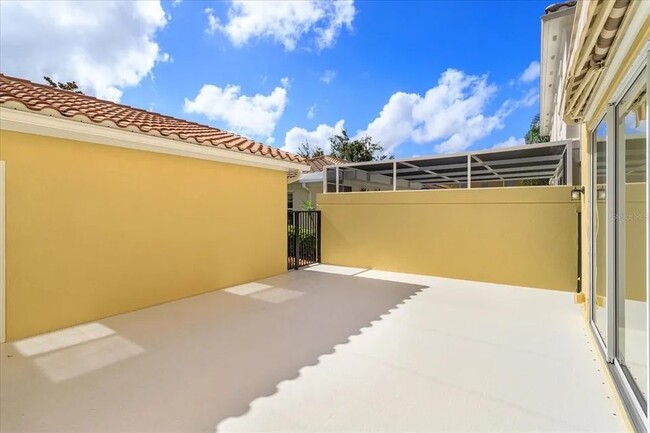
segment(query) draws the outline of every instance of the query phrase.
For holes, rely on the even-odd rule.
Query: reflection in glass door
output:
[[[592,198],[593,202],[592,215],[593,220],[592,267],[593,290],[591,307],[592,319],[597,330],[605,345],[607,345],[607,313],[606,309],[607,303],[606,289],[607,285],[607,249],[606,242],[607,220],[607,196],[606,191],[607,159],[607,125],[605,117],[596,128],[592,142],[595,146],[593,154],[594,161],[592,174],[593,184]]]
[[[617,156],[619,160],[616,181],[619,186],[618,211],[616,215],[616,223],[621,240],[617,252],[616,319],[616,359],[640,402],[642,407],[646,407],[648,396],[647,382],[648,366],[648,344],[646,275],[648,267],[648,256],[646,251],[647,193],[647,169],[646,164],[648,148],[647,137],[647,95],[645,74],[642,74],[617,105]]]

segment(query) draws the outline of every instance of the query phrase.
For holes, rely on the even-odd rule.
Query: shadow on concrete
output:
[[[333,352],[335,346],[343,343],[424,287],[422,286],[312,271],[296,271],[230,290],[214,292],[106,319],[98,323],[116,332],[110,335],[142,349],[90,369],[84,360],[97,352],[93,345],[100,345],[110,358],[110,346],[101,338],[44,354],[24,356],[11,344],[3,344],[1,369],[2,397],[0,431],[31,431],[100,432],[133,431],[146,432],[213,431],[221,420],[246,414],[251,402],[257,398],[274,394],[279,383],[296,378],[301,368],[317,364],[319,356]],[[44,364],[44,356],[56,359],[58,363]]]

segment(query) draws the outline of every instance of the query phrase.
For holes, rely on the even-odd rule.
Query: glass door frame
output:
[[[599,119],[589,137],[591,149],[590,189],[588,207],[589,205],[590,225],[589,250],[590,254],[589,266],[590,278],[588,314],[590,326],[594,335],[607,362],[611,361],[607,346],[601,332],[605,332],[608,342],[610,333],[609,327],[610,319],[607,312],[607,324],[605,329],[600,330],[597,326],[595,319],[595,313],[597,293],[595,282],[596,278],[596,267],[595,263],[597,259],[596,247],[605,248],[607,254],[606,265],[606,279],[610,276],[609,251],[608,232],[605,236],[605,243],[601,245],[596,245],[597,229],[596,219],[598,198],[598,165],[597,142],[597,128],[604,121],[607,126],[605,159],[606,165],[605,169],[606,173],[605,191],[606,199],[613,196],[609,190],[611,184],[610,175],[614,166],[609,166],[613,160],[610,145],[613,141],[610,133],[612,117],[611,103]],[[600,225],[605,224],[605,230],[610,231],[609,217],[610,213],[609,207],[612,200],[607,200],[605,216],[605,221],[601,221]],[[611,286],[607,280],[605,296],[607,300],[611,299],[609,291]],[[611,302],[607,301],[606,307]]]
[[[645,78],[646,92],[650,92],[650,42],[642,52],[632,65],[614,94],[601,118],[590,133],[589,140],[591,148],[590,187],[589,201],[590,229],[589,245],[590,257],[589,264],[590,280],[588,314],[590,327],[602,351],[603,356],[611,366],[611,372],[625,405],[628,409],[633,422],[637,426],[644,426],[646,431],[650,431],[648,414],[650,413],[650,398],[646,398],[646,404],[643,408],[617,358],[618,338],[617,328],[618,314],[618,288],[624,284],[624,273],[619,270],[618,263],[624,264],[625,239],[622,226],[616,219],[618,210],[624,210],[625,188],[624,176],[625,172],[625,157],[620,150],[625,148],[618,145],[618,129],[617,106],[636,81]],[[597,128],[604,118],[607,126],[606,141],[606,183],[605,188],[606,200],[606,232],[604,245],[595,245],[596,234],[597,190]],[[606,249],[606,327],[599,331],[594,320],[594,311],[596,299],[596,288],[594,282],[596,256],[594,247]],[[646,151],[646,251],[650,258],[650,151]],[[650,267],[646,267],[646,329],[650,329]],[[650,116],[646,115],[646,147],[650,142]],[[646,98],[646,112],[650,112],[650,99]],[[646,377],[648,389],[650,389],[650,373]],[[606,343],[601,336],[600,331],[606,332]],[[650,347],[645,355],[650,361]]]

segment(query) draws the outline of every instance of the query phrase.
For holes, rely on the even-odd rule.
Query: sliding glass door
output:
[[[593,232],[592,249],[592,281],[593,289],[591,309],[591,316],[597,332],[604,346],[607,346],[607,291],[607,248],[606,235],[608,227],[607,208],[607,165],[608,160],[607,149],[607,116],[599,124],[593,133],[592,140],[594,146],[592,183],[593,187],[592,196],[593,205],[592,212],[592,228]]]
[[[602,119],[592,132],[591,141],[591,264],[590,315],[592,326],[601,343],[607,361],[612,364],[612,371],[626,404],[630,409],[636,426],[648,424],[648,357],[649,335],[648,282],[649,278],[648,251],[650,243],[648,236],[648,85],[650,79],[646,58],[644,63],[638,65],[636,71],[616,93],[617,97],[608,107]]]
[[[648,397],[648,312],[646,278],[648,270],[647,239],[647,208],[648,200],[646,160],[648,152],[647,129],[647,99],[646,76],[643,72],[635,81],[616,107],[617,129],[617,158],[619,162],[616,179],[619,186],[618,208],[616,216],[617,232],[620,238],[617,248],[616,323],[616,346],[615,357],[641,404],[645,408]]]

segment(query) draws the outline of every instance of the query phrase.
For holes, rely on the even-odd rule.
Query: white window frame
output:
[[[0,161],[0,343],[4,343],[6,340],[6,279],[6,161]]]
[[[287,206],[288,210],[293,210],[294,206],[294,191],[287,191]],[[289,200],[291,203],[291,207],[289,207]],[[291,200],[288,199],[291,198]]]
[[[590,278],[588,314],[590,325],[594,335],[606,359],[608,359],[607,346],[600,332],[606,333],[607,341],[609,341],[609,329],[608,331],[609,318],[607,318],[608,322],[604,329],[598,329],[594,316],[594,311],[596,298],[595,277],[595,262],[597,254],[595,247],[608,249],[607,238],[607,234],[605,237],[605,243],[597,246],[595,242],[596,236],[596,208],[598,201],[598,197],[597,182],[598,178],[597,155],[597,128],[604,120],[607,126],[606,143],[610,141],[609,132],[608,109],[602,115],[589,136],[591,150],[591,154],[590,184],[591,190],[589,195],[591,200],[589,204],[590,220],[590,226],[589,249],[590,253],[589,266]],[[606,144],[606,174],[609,173],[609,161],[611,158]],[[607,224],[608,214],[606,210],[605,221],[600,222],[605,224],[606,229],[611,224]],[[606,275],[610,274],[606,260]],[[606,189],[606,199],[611,197]],[[606,290],[606,299],[610,296]]]
[[[607,197],[606,212],[606,260],[607,280],[606,295],[607,323],[605,328],[607,345],[602,339],[593,319],[593,304],[595,300],[595,288],[593,276],[593,263],[595,259],[593,246],[595,238],[595,206],[598,197],[593,197],[590,206],[590,265],[590,305],[588,306],[590,327],[597,340],[608,363],[612,364],[612,372],[621,390],[621,396],[627,406],[633,410],[632,417],[645,426],[646,431],[650,431],[648,414],[650,414],[650,398],[645,398],[647,407],[643,408],[617,358],[617,348],[618,344],[617,325],[618,316],[617,307],[617,287],[624,287],[623,273],[617,269],[617,262],[624,263],[624,241],[621,224],[616,222],[616,214],[624,203],[624,182],[619,181],[619,173],[624,173],[624,158],[620,158],[618,130],[617,107],[637,79],[645,76],[646,89],[650,90],[650,43],[647,43],[643,51],[633,63],[613,95],[604,116],[607,126],[606,161],[606,193]],[[592,147],[592,169],[590,175],[592,186],[592,195],[596,194],[595,183],[597,179],[596,148]],[[650,196],[650,153],[646,151],[646,195]],[[650,301],[650,267],[646,267],[646,301]],[[650,252],[650,218],[646,218],[646,251]],[[650,141],[650,119],[646,118],[646,146]],[[646,302],[647,314],[646,329],[650,330],[650,302]],[[590,136],[590,145],[595,146],[596,128]],[[646,215],[650,215],[650,197],[646,201]],[[648,369],[646,389],[650,389],[650,365]],[[650,360],[650,346],[645,358]],[[600,120],[595,127],[600,126]]]

